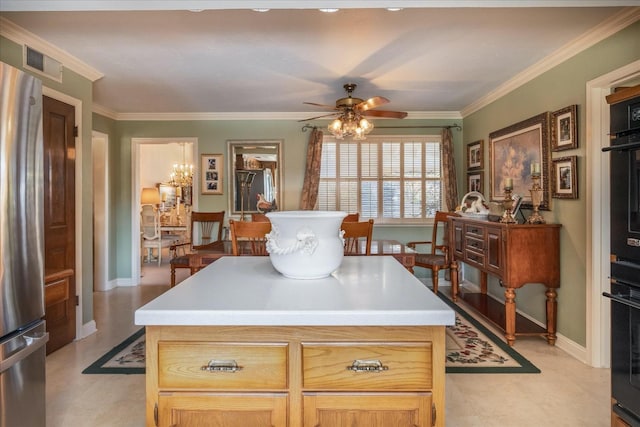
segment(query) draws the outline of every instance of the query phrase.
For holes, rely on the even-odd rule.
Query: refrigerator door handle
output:
[[[34,333],[24,335],[16,338],[24,340],[26,345],[19,351],[13,354],[6,359],[0,361],[0,373],[1,373],[9,369],[14,365],[28,356],[35,351],[39,349],[47,343],[49,339],[49,332],[42,333],[38,332],[32,332]]]

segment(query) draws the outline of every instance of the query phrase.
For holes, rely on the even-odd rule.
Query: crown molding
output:
[[[637,0],[306,0],[302,2],[298,0],[187,0],[178,1],[156,0],[86,0],[82,1],[74,0],[3,0],[0,4],[0,11],[85,11],[128,10],[191,10],[195,11],[206,10],[239,9],[267,8],[274,9],[304,9],[337,8],[347,9],[362,8],[386,8],[390,7],[413,8],[422,8],[481,7],[485,8],[536,7],[612,7],[637,5]]]
[[[0,35],[9,39],[20,45],[26,45],[44,54],[49,56],[59,62],[65,67],[77,73],[93,82],[103,77],[102,73],[63,50],[19,26],[4,17],[0,17]]]
[[[640,7],[629,7],[614,15],[604,22],[563,46],[543,59],[504,83],[494,90],[461,110],[463,118],[477,111],[525,84],[549,70],[581,52],[632,24],[640,19]]]
[[[95,103],[93,103],[92,108],[92,112],[114,120],[118,120],[118,113],[101,105],[99,105]]]
[[[220,121],[225,120],[229,121],[238,120],[294,120],[298,121],[305,120],[312,113],[306,112],[203,112],[181,113],[177,112],[173,113],[118,113],[97,105],[93,107],[93,112],[116,120],[127,121]],[[407,119],[463,119],[459,111],[435,111],[431,112],[427,111],[408,112]]]

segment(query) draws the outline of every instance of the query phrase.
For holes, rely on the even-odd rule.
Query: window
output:
[[[348,141],[336,140],[332,137],[325,137],[323,141],[320,181],[318,202],[320,210],[339,210],[349,212],[360,212],[361,217],[374,218],[379,223],[396,223],[418,221],[433,217],[442,204],[441,139],[440,135],[425,135],[423,136],[368,136],[365,141]]]

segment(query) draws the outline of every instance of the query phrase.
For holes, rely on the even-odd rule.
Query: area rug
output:
[[[456,315],[455,325],[446,327],[446,373],[541,373],[539,369],[523,356],[460,307],[439,293],[440,298],[454,310]]]
[[[540,373],[539,369],[458,306],[452,303],[445,297],[440,298],[456,311],[456,322],[454,326],[448,326],[446,334],[446,373]],[[103,356],[83,371],[84,374],[145,374],[145,343],[144,328],[142,328]]]

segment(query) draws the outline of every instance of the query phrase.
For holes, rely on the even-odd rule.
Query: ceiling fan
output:
[[[363,116],[389,118],[401,119],[406,117],[407,113],[403,112],[376,110],[371,110],[390,102],[389,99],[380,96],[376,96],[365,100],[358,98],[352,97],[353,92],[357,86],[355,83],[348,83],[343,86],[347,93],[347,97],[338,99],[335,103],[335,106],[310,102],[304,102],[304,104],[311,105],[331,110],[336,110],[336,112],[306,119],[299,121],[307,121],[322,118],[341,115],[351,111],[359,114]]]
[[[353,83],[348,83],[343,86],[347,93],[347,97],[338,99],[334,106],[310,102],[304,102],[304,104],[311,105],[334,111],[333,113],[317,116],[299,121],[308,121],[323,118],[336,116],[337,118],[329,124],[328,129],[337,139],[341,139],[346,136],[352,136],[356,139],[365,139],[364,135],[368,134],[373,128],[373,124],[364,117],[372,117],[401,119],[407,116],[407,112],[386,111],[373,109],[390,102],[387,98],[376,96],[365,100],[353,97],[352,94],[357,85]]]

